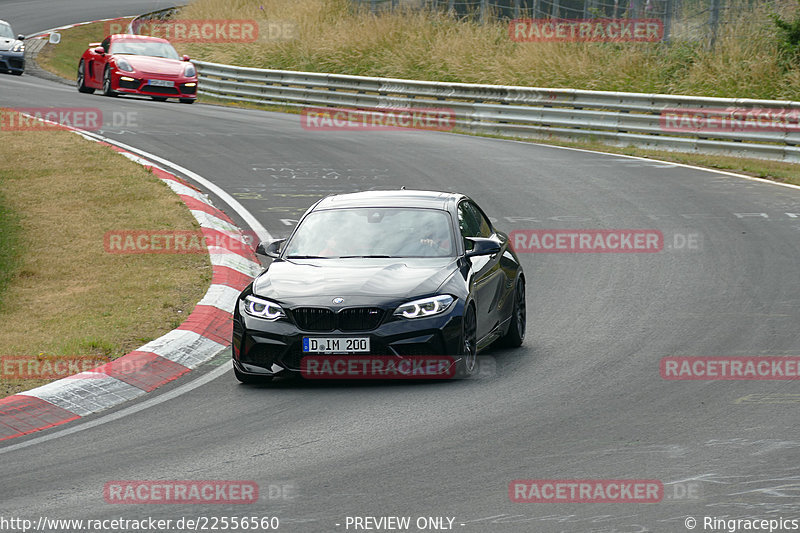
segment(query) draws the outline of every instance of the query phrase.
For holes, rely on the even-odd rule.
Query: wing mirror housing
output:
[[[182,57],[182,61],[186,62],[190,61],[190,57],[189,56],[184,54]]]
[[[102,46],[98,46],[94,48],[93,52],[99,55],[105,55],[105,50]]]
[[[278,239],[270,241],[266,241],[260,242],[256,249],[256,254],[259,255],[272,258],[278,258],[280,254],[280,249],[282,245],[286,240],[285,238],[283,239]]]
[[[500,252],[501,248],[501,243],[497,240],[493,238],[473,237],[466,237],[465,241],[472,243],[472,249],[468,250],[465,255],[469,257],[489,255],[493,255]]]

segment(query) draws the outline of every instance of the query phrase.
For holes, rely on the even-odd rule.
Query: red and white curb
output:
[[[0,399],[0,441],[17,437],[72,421],[117,405],[147,393],[175,379],[212,358],[229,345],[232,331],[231,316],[239,293],[263,269],[250,247],[243,245],[229,248],[212,246],[208,250],[213,269],[212,282],[206,294],[183,323],[178,328],[118,359],[91,370],[53,382],[37,388]],[[239,235],[241,243],[247,243],[243,234],[230,218],[212,204],[208,197],[185,181],[161,167],[129,151],[110,144],[72,128],[66,128],[80,134],[85,138],[105,145],[149,169],[178,195],[196,218],[204,235],[214,236],[223,231],[226,236]]]

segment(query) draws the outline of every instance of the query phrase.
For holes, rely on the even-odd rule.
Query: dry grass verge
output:
[[[7,220],[6,213],[13,213],[16,239],[0,238],[0,255],[13,257],[0,313],[0,356],[99,356],[114,359],[177,327],[205,294],[211,279],[211,267],[207,254],[176,255],[172,254],[117,255],[105,252],[104,233],[114,230],[192,230],[198,227],[190,212],[167,186],[138,164],[129,161],[108,148],[82,139],[66,130],[49,131],[0,131],[0,194],[2,208],[0,220]],[[45,381],[0,379],[0,397],[39,385]]]

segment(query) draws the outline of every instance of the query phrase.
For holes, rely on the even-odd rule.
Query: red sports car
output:
[[[163,101],[169,98],[179,98],[182,103],[193,103],[196,98],[198,80],[196,69],[185,54],[182,59],[167,40],[159,38],[126,34],[116,34],[105,38],[101,43],[90,43],[88,50],[83,53],[78,66],[77,79],[77,88],[82,93],[92,93],[97,89],[101,89],[106,96],[114,96],[125,93],[149,96],[155,100]]]

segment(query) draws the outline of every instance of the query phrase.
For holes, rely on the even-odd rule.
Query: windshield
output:
[[[397,208],[352,208],[320,211],[312,213],[304,219],[286,246],[284,258],[392,257],[445,257],[453,255],[454,248],[450,217],[446,211],[431,209]]]
[[[0,37],[5,38],[15,39],[15,37],[12,30],[10,26],[6,24],[0,24]]]
[[[134,41],[116,41],[111,44],[110,54],[125,54],[159,57],[173,59],[180,59],[174,48],[168,43],[139,40]]]

